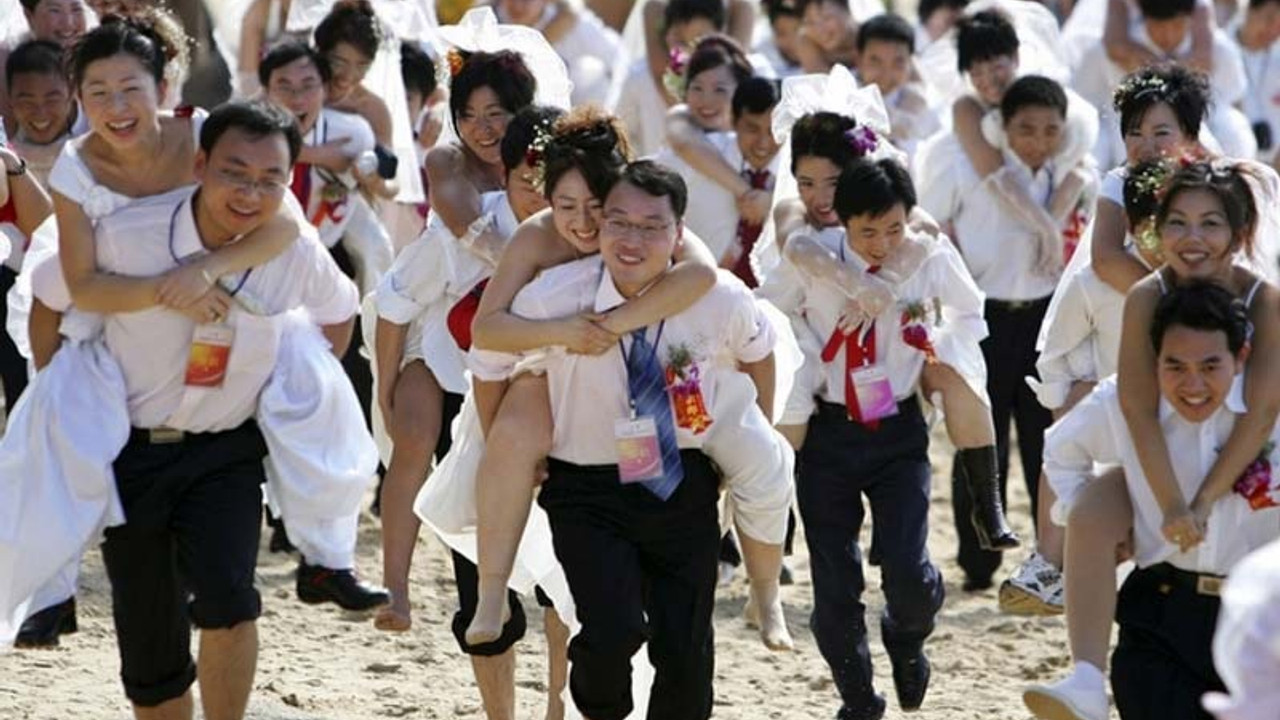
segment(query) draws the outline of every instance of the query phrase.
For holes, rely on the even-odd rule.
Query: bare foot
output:
[[[744,617],[749,628],[759,629],[762,641],[769,650],[776,651],[789,651],[794,649],[794,642],[787,627],[780,598],[776,593],[771,603],[761,603],[765,609],[763,616],[752,592],[744,609]]]
[[[470,645],[478,645],[495,641],[501,636],[503,626],[510,620],[511,612],[508,604],[506,591],[504,586],[499,592],[494,593],[480,592],[475,615],[465,633],[466,642]]]
[[[406,632],[412,627],[411,615],[407,606],[402,608],[394,603],[379,609],[374,620],[374,625],[377,630],[389,632]]]

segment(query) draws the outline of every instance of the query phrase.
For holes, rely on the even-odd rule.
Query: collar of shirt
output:
[[[1236,415],[1244,415],[1247,411],[1243,388],[1243,375],[1236,375],[1221,407],[1211,416],[1200,424],[1211,426],[1219,420],[1225,412]],[[1162,424],[1173,422],[1179,422],[1189,425],[1194,424],[1181,418],[1171,403],[1162,396],[1159,403],[1159,419]]]
[[[204,245],[195,220],[195,193],[183,200],[181,206],[177,209],[171,229],[170,248],[176,258],[181,259],[191,256],[204,254],[209,251]]]
[[[626,303],[629,299],[624,297],[617,288],[607,267],[601,259],[600,272],[600,279],[595,298],[594,305],[595,312],[602,313],[607,312]],[[655,279],[652,283],[638,294],[643,294],[659,280]]]

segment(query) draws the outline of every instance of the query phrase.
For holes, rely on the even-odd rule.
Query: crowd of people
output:
[[[873,0],[488,0],[249,0],[161,4],[130,0],[8,0],[1,17],[0,287],[6,294],[0,360],[6,423],[0,442],[0,648],[49,648],[77,629],[76,590],[82,556],[98,546],[107,572],[123,689],[138,718],[192,718],[196,683],[205,718],[244,718],[254,683],[261,601],[254,575],[265,521],[271,552],[297,552],[296,598],[372,615],[370,632],[414,633],[410,572],[423,525],[450,549],[458,600],[451,627],[490,720],[515,718],[515,646],[526,632],[525,595],[545,611],[549,718],[700,720],[713,715],[715,591],[743,565],[750,587],[745,616],[770,651],[795,651],[784,610],[794,538],[806,542],[813,590],[809,629],[833,679],[832,717],[877,720],[890,704],[875,687],[864,602],[866,564],[880,568],[880,629],[899,710],[925,706],[932,672],[928,649],[946,587],[926,545],[933,480],[929,428],[939,417],[954,453],[950,474],[962,593],[994,589],[1004,614],[1065,617],[1072,667],[1059,681],[1023,688],[1026,709],[1044,720],[1106,720],[1114,702],[1121,718],[1275,719],[1280,670],[1278,449],[1280,404],[1280,69],[1280,0],[920,0],[911,19]],[[383,572],[377,585],[355,574],[357,529],[374,483]],[[1013,451],[1031,501],[1033,537],[1018,537],[1005,516]],[[1001,578],[1005,553],[1022,547],[1017,567]]]

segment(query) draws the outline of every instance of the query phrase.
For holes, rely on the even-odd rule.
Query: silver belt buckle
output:
[[[1219,597],[1222,583],[1222,578],[1206,575],[1200,575],[1197,580],[1197,592],[1202,595],[1215,597]]]
[[[149,428],[149,442],[154,445],[163,444],[175,444],[183,441],[185,434],[183,431],[166,427]]]

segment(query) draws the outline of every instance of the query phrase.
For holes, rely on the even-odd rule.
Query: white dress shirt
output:
[[[1224,575],[1248,553],[1280,536],[1280,508],[1252,511],[1245,499],[1231,492],[1212,506],[1204,542],[1184,554],[1162,535],[1163,513],[1147,482],[1121,410],[1114,377],[1108,378],[1049,430],[1045,439],[1045,472],[1063,507],[1055,507],[1055,520],[1064,519],[1080,489],[1091,476],[1096,464],[1121,464],[1134,511],[1135,562],[1143,568],[1165,561],[1190,572]],[[1160,403],[1159,418],[1179,490],[1185,498],[1192,498],[1201,486],[1237,420],[1245,411],[1242,381],[1238,376],[1222,406],[1205,423],[1189,423],[1163,398]],[[1280,432],[1273,431],[1270,439],[1272,467],[1277,467],[1276,441],[1280,439]]]
[[[426,230],[398,256],[390,271],[383,277],[376,294],[378,316],[390,322],[410,326],[405,349],[405,357],[422,359],[445,391],[464,395],[468,390],[465,353],[458,347],[447,326],[448,313],[458,301],[480,282],[491,275],[494,268],[482,258],[463,247],[436,214],[432,212]],[[505,191],[484,193],[481,198],[482,213],[494,213],[494,231],[508,239],[518,225]],[[416,337],[417,347],[411,346]]]
[[[1238,28],[1229,34],[1240,52],[1248,83],[1248,89],[1243,99],[1243,110],[1251,123],[1265,123],[1270,129],[1272,140],[1270,149],[1266,151],[1259,148],[1259,161],[1270,162],[1280,147],[1280,43],[1274,42],[1265,49],[1249,50],[1238,43]]]
[[[955,230],[955,240],[976,283],[989,298],[1008,301],[1038,300],[1052,294],[1059,279],[1035,272],[1037,242],[1033,235],[1034,229],[1010,212],[993,188],[992,179],[980,180],[954,136],[949,136],[935,144],[926,145],[918,159],[918,167],[927,168],[927,172],[919,173],[919,204],[940,222],[951,222]],[[1046,206],[1056,183],[1053,165],[1046,165],[1034,173],[1011,153],[1005,151],[1005,165],[1020,173],[1031,197]]]
[[[737,231],[740,218],[735,198],[732,193],[705,175],[698,172],[670,149],[663,149],[655,159],[675,170],[686,180],[690,202],[684,217],[685,225],[703,241],[719,263],[730,249],[738,242]],[[753,170],[745,160],[740,149],[735,132],[714,132],[704,135],[728,165],[743,175],[749,170]],[[770,186],[776,182],[780,152],[772,158],[766,169],[770,172]]]
[[[313,164],[310,168],[311,192],[304,209],[306,216],[319,230],[319,236],[326,247],[332,247],[338,243],[351,220],[356,202],[360,200],[357,180],[352,172],[334,173]],[[365,119],[358,115],[324,108],[311,129],[303,138],[305,146],[318,146],[339,138],[350,138],[343,150],[346,155],[354,159],[366,152],[373,151],[376,141],[371,127]],[[324,189],[330,182],[342,187],[341,198],[337,207],[321,216],[320,211],[324,198]]]
[[[916,391],[925,360],[924,353],[902,341],[902,314],[908,305],[919,303],[930,309],[925,323],[931,340],[942,357],[953,356],[945,348],[954,342],[975,345],[987,334],[983,313],[984,298],[956,253],[942,241],[916,272],[895,288],[899,303],[886,309],[876,320],[876,364],[886,369],[895,398],[901,401]],[[780,308],[793,319],[801,319],[819,343],[819,352],[833,334],[844,310],[847,298],[841,290],[826,282],[805,284],[791,292]],[[828,363],[820,362],[820,396],[830,403],[845,404],[845,348],[843,342],[836,356]],[[864,272],[868,266],[857,254],[845,246],[844,233],[821,233],[816,240],[837,256],[844,265],[858,272]],[[935,324],[935,301],[941,305],[941,324]]]
[[[578,465],[616,465],[615,421],[629,417],[628,379],[620,346],[598,356],[575,355],[558,348],[546,349],[540,363],[547,373],[554,428],[551,456]],[[669,366],[674,351],[687,351],[701,371],[703,396],[708,410],[716,407],[716,368],[735,368],[737,364],[761,361],[772,353],[777,336],[744,284],[725,271],[720,271],[717,284],[690,308],[646,330],[651,344],[657,338],[656,353],[661,364]],[[603,312],[625,302],[600,258],[596,255],[547,270],[517,294],[511,311],[529,319],[557,318],[592,311]],[[471,349],[471,369],[482,380],[503,380],[515,372],[522,356]],[[707,433],[697,434],[677,426],[677,440],[680,448],[701,449]],[[629,349],[631,342],[629,334],[620,343]]]
[[[304,307],[318,325],[338,324],[355,315],[359,300],[353,283],[344,276],[313,232],[306,232],[279,256],[247,274],[226,323],[236,331],[222,388],[185,387],[184,376],[196,324],[185,316],[161,307],[104,317],[105,344],[123,369],[132,425],[145,428],[164,426],[194,432],[212,432],[235,428],[255,413],[259,394],[275,367],[281,326],[279,314]],[[194,219],[190,190],[137,201],[101,221],[95,234],[98,268],[115,274],[138,277],[153,277],[174,268],[179,258],[205,253]]]
[[[1029,380],[1041,404],[1048,409],[1057,409],[1065,404],[1071,385],[1076,382],[1095,382],[1116,373],[1125,296],[1100,279],[1090,265],[1085,265],[1063,280],[1064,285],[1055,312],[1045,318],[1041,335],[1044,340],[1036,366],[1040,382]]]

